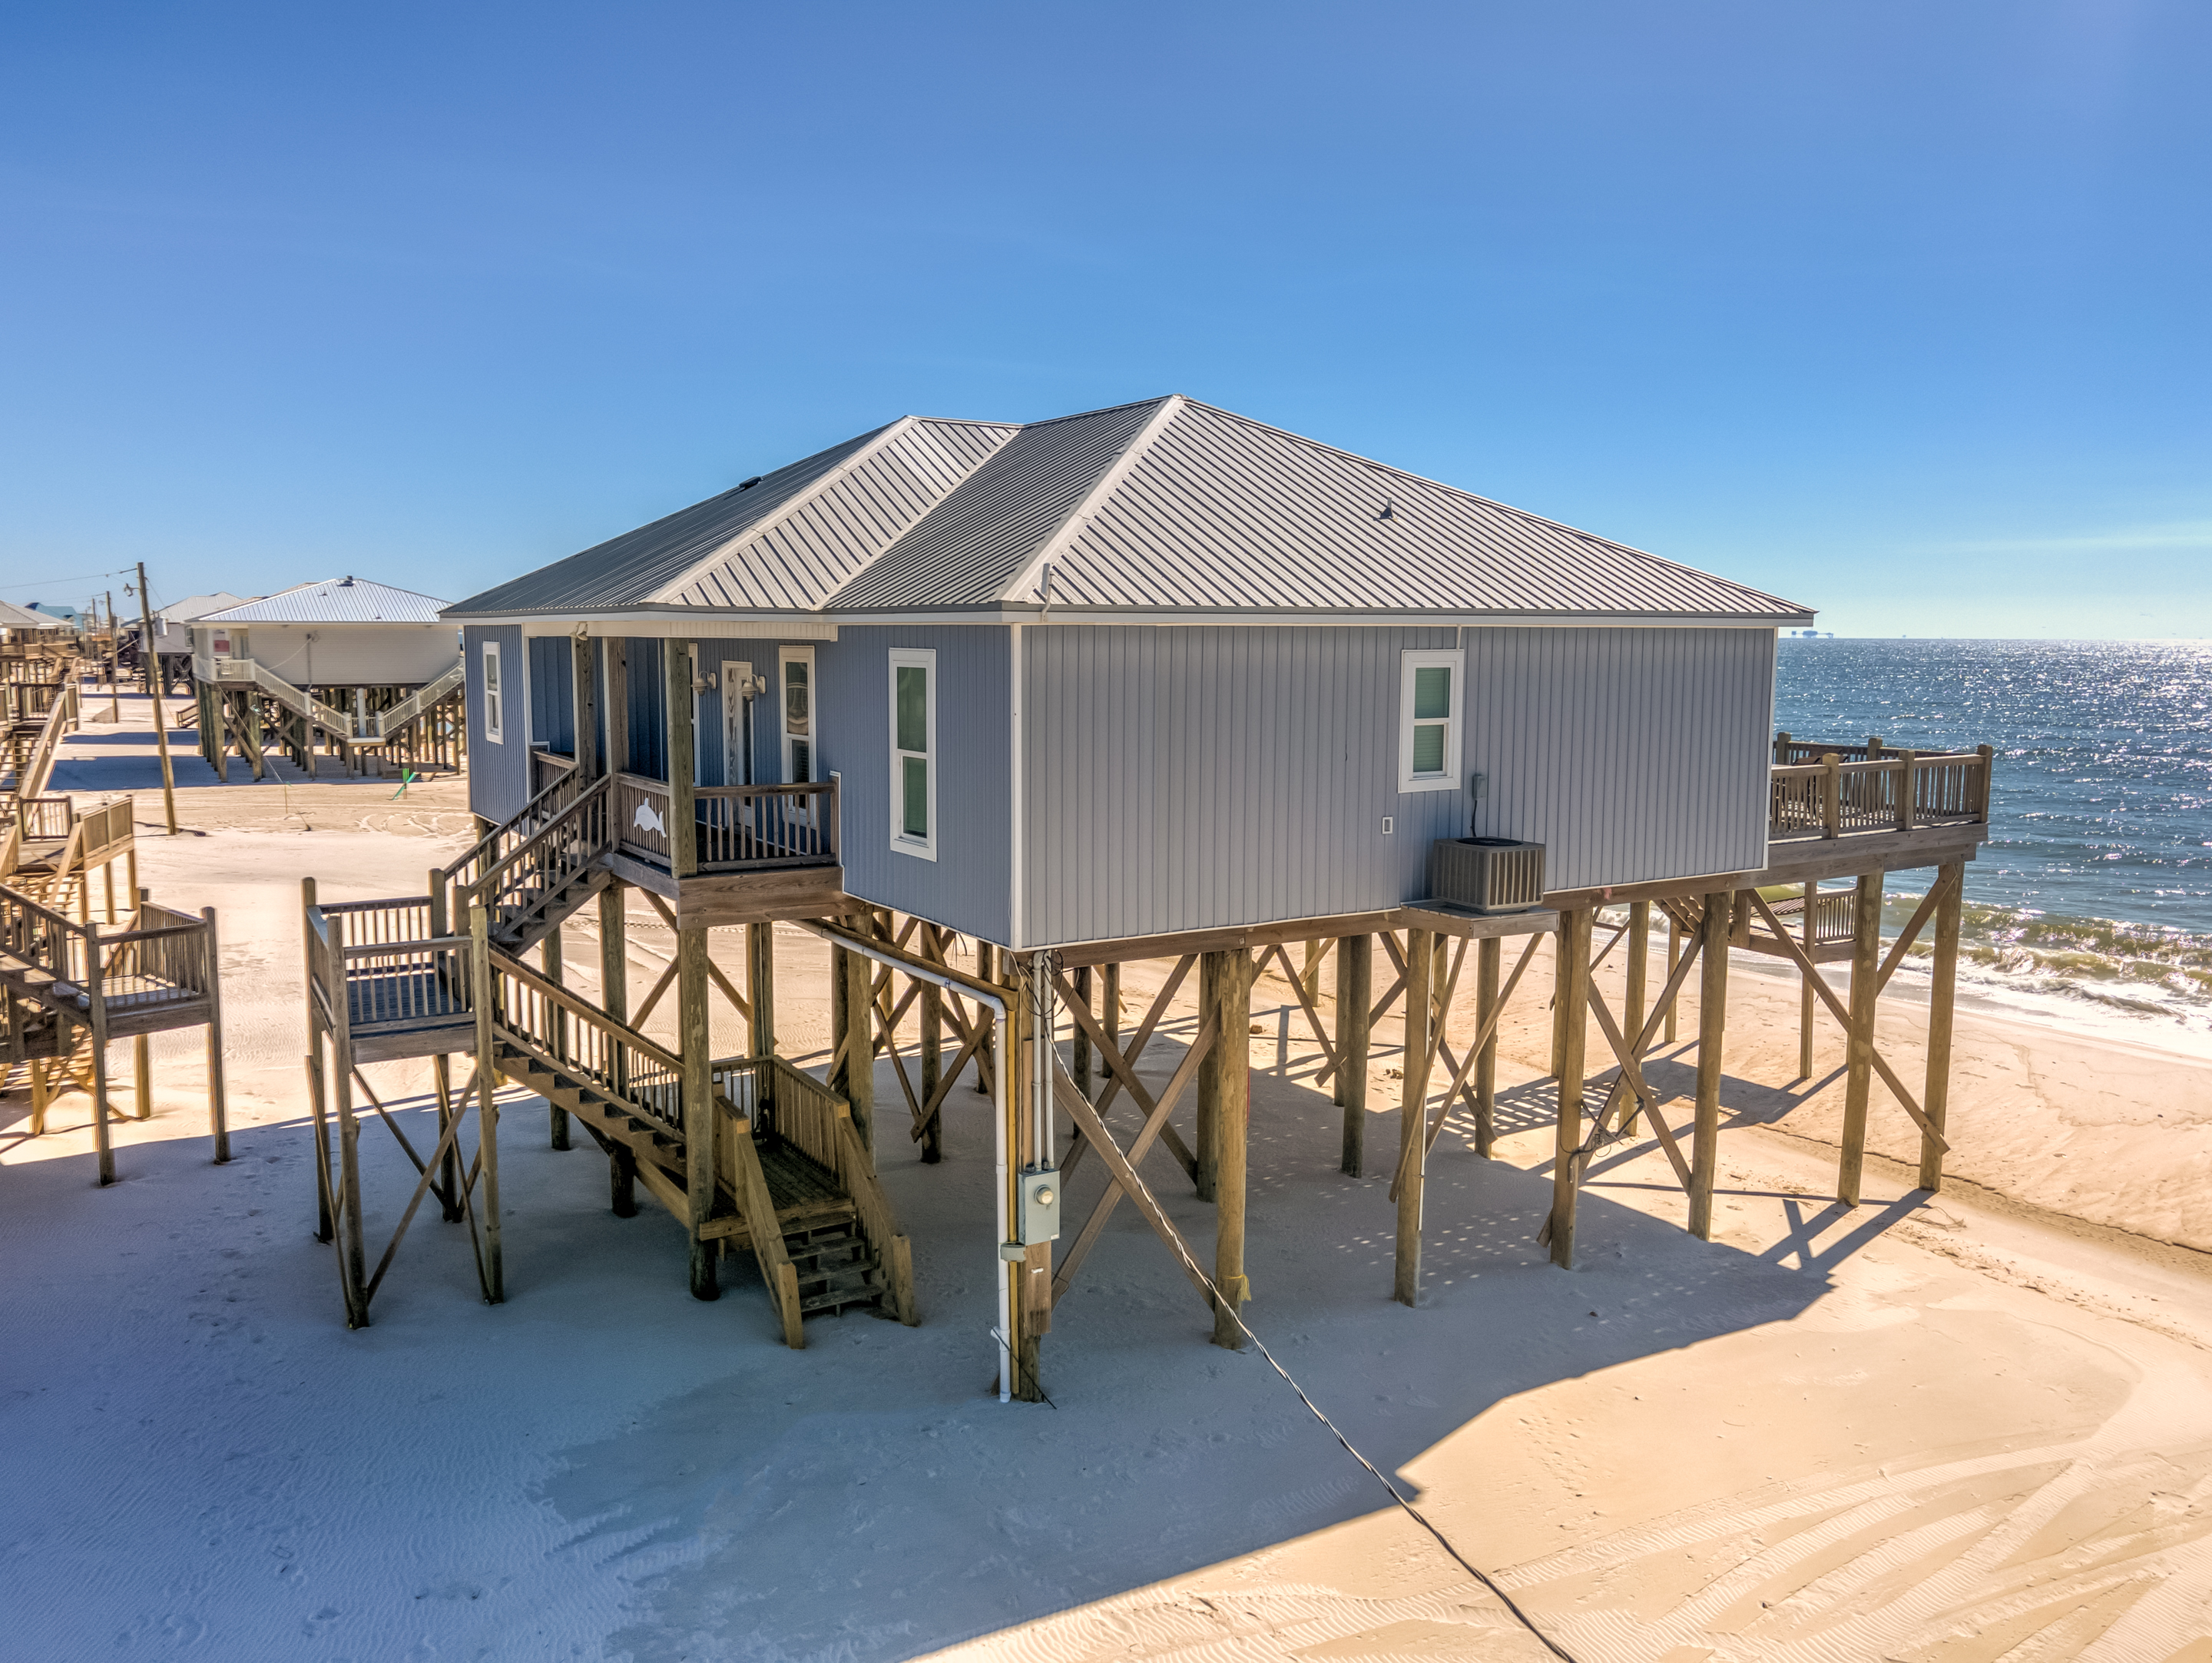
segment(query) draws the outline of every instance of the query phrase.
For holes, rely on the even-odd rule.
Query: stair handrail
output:
[[[383,711],[371,713],[366,720],[374,722],[374,734],[363,735],[385,741],[404,730],[462,684],[465,675],[465,661],[459,661],[450,668]]]
[[[22,773],[18,777],[16,795],[20,798],[44,796],[62,738],[70,725],[72,701],[58,697],[51,707]]]
[[[612,781],[604,776],[584,789],[572,801],[518,844],[485,868],[476,880],[457,886],[461,905],[480,904],[498,895],[503,875],[527,861],[541,845],[561,832],[573,819],[582,816],[607,793]],[[603,831],[578,861],[575,869],[580,871],[611,845],[611,839]]]
[[[598,1070],[577,1057],[567,1035],[534,1033],[514,1001],[500,998],[495,978],[494,1026],[503,1037],[556,1065],[573,1071],[631,1111],[646,1116],[684,1137],[680,1099],[672,1115],[635,1090],[634,1069],[624,1065],[629,1058],[616,1057],[613,1067]],[[489,964],[495,978],[507,978],[568,1014],[578,1026],[595,1030],[623,1051],[680,1078],[683,1064],[679,1057],[645,1035],[495,947],[489,952]]]
[[[328,705],[252,660],[233,660],[229,662],[244,667],[253,684],[295,712],[350,743],[358,738],[352,716]]]
[[[774,1090],[777,1131],[836,1174],[853,1202],[862,1234],[877,1250],[885,1273],[887,1290],[900,1321],[911,1326],[919,1322],[915,1303],[910,1240],[902,1231],[852,1118],[849,1102],[821,1081],[778,1055],[768,1058],[779,1085],[792,1088]]]
[[[568,804],[548,801],[560,792],[579,790],[584,783],[573,772],[550,783],[526,801],[516,813],[483,834],[466,852],[441,871],[448,884],[462,888],[472,887],[474,880],[462,876],[465,869],[505,837],[520,831],[533,816],[542,816],[540,826],[566,810]]]

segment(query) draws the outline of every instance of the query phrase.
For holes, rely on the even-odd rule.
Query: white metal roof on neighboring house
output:
[[[224,592],[191,596],[175,603],[155,609],[154,615],[158,625],[187,624],[216,612],[246,604],[247,598]]]
[[[435,623],[447,603],[434,598],[351,576],[298,585],[258,600],[201,615],[191,621],[199,623],[248,624],[257,622],[349,623]]]
[[[0,628],[47,630],[65,625],[68,620],[33,611],[0,599]]]
[[[1803,624],[1813,614],[1800,605],[1176,395],[1018,426],[907,417],[454,606],[447,617],[473,618],[678,611],[803,613],[832,621],[915,615],[1203,619],[1429,617]]]

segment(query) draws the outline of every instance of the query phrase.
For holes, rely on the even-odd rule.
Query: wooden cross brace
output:
[[[1196,957],[1186,954],[1163,988],[1127,1055],[1113,1045],[1095,1015],[1074,993],[1064,971],[1054,970],[1053,982],[1063,1004],[1090,1039],[1113,1076],[1094,1112],[1102,1118],[1116,1092],[1126,1089],[1150,1120],[1158,1106],[1135,1073],[1134,1063]],[[1196,1181],[1197,1158],[1175,1129],[1163,1120],[1161,1136],[1188,1175]],[[1063,1182],[1080,1148],[1079,1145],[1063,1170]]]
[[[1455,1075],[1443,1094],[1437,1113],[1426,1130],[1419,1148],[1425,1159],[1448,1119],[1452,1101],[1464,1090],[1474,1067],[1495,1033],[1505,1008],[1543,939],[1540,933],[1531,935],[1464,1058],[1455,1065]],[[1389,1196],[1395,1201],[1412,1165],[1415,1145],[1409,1141],[1402,1148],[1399,1165]]]
[[[1168,1129],[1168,1116],[1221,1037],[1218,1016],[1210,1012],[1199,1036],[1156,1103],[1148,1105],[1146,1122],[1125,1153],[1115,1144],[1097,1109],[1084,1099],[1055,1057],[1054,1067],[1054,1100],[1107,1163],[1113,1180],[1062,1257],[1050,1290],[1055,1305],[1063,1294],[1125,1194],[1137,1205],[1212,1309],[1212,1287],[1190,1270],[1194,1259],[1173,1224],[1136,1176],[1136,1168],[1158,1136]],[[1063,1166],[1061,1177],[1064,1191],[1067,1167]]]
[[[1578,1189],[1598,1147],[1606,1140],[1612,1117],[1626,1093],[1640,1106],[1686,1194],[1692,1189],[1692,1168],[1679,1149],[1673,1130],[1660,1112],[1660,1100],[1642,1073],[1641,1059],[1675,1002],[1699,954],[1702,941],[1694,934],[1631,1046],[1595,986],[1589,990],[1588,1002],[1620,1068],[1589,1135],[1572,1155],[1572,1182]],[[1553,1220],[1548,1215],[1536,1238],[1540,1245],[1549,1245]]]
[[[1767,926],[1796,961],[1807,983],[1834,1015],[1848,1036],[1866,1045],[1873,1068],[1923,1134],[1940,1150],[1948,1153],[1950,1146],[1873,1044],[1873,1033],[1856,1034],[1848,1010],[1797,942],[1780,923],[1765,899],[1754,891],[1745,892]],[[1877,979],[1876,994],[1932,910],[1930,904],[1942,884],[1933,887],[1914,918],[1911,933],[1900,937]]]

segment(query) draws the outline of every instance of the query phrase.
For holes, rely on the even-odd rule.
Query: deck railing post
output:
[[[1899,752],[1898,770],[1897,825],[1899,831],[1911,831],[1914,826],[1917,789],[1917,752],[1910,748]]]
[[[1786,765],[1789,761],[1791,735],[1786,729],[1777,732],[1773,747],[1773,762],[1778,765]]]
[[[1977,746],[1977,754],[1980,760],[1977,792],[1976,819],[1981,824],[1988,823],[1992,777],[1993,752],[1991,746],[1983,744]]]
[[[1822,815],[1823,838],[1832,838],[1840,835],[1842,818],[1842,780],[1840,755],[1829,752],[1821,758],[1821,764],[1826,771],[1822,782],[1823,801]]]

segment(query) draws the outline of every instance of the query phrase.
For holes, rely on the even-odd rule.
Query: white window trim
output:
[[[827,778],[821,766],[821,738],[819,724],[819,691],[813,647],[779,647],[775,685],[781,756],[780,778],[786,783],[793,783],[792,745],[795,738],[802,740],[810,746],[810,771],[817,780]],[[807,667],[808,708],[808,730],[804,735],[794,734],[788,726],[785,667],[792,661],[801,661]]]
[[[1464,653],[1461,649],[1402,651],[1398,756],[1398,789],[1401,794],[1454,790],[1459,788],[1462,758],[1463,711],[1465,707]],[[1447,718],[1444,766],[1439,774],[1417,776],[1413,771],[1416,672],[1422,668],[1447,667],[1452,671],[1451,704]]]
[[[887,746],[890,793],[889,823],[891,850],[933,862],[938,858],[939,755],[937,741],[938,674],[936,649],[893,649],[889,650],[887,670]],[[903,827],[903,759],[911,753],[897,748],[897,672],[901,667],[919,667],[926,671],[927,815],[930,835],[919,840],[905,833]]]
[[[482,643],[482,662],[483,666],[483,736],[489,743],[503,743],[503,720],[507,689],[503,676],[500,644],[495,642]]]

